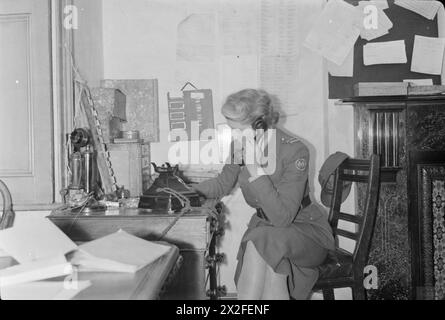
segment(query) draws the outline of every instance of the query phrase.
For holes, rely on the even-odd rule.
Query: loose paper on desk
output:
[[[0,289],[0,293],[2,300],[70,300],[82,291],[91,286],[91,281],[72,281],[68,283],[63,281],[35,281],[37,282],[32,282],[14,285],[6,287]]]
[[[443,58],[445,46],[445,38],[437,38],[427,37],[416,35],[415,34],[413,52],[411,66],[411,71],[416,72],[428,74],[440,75],[442,72],[442,68]]]
[[[362,22],[362,13],[354,6],[340,0],[331,0],[325,6],[322,12],[313,24],[314,26],[309,33],[303,44],[308,48],[321,55],[330,61],[338,65],[342,65],[348,55],[353,47],[360,33]]]
[[[109,235],[83,244],[79,246],[79,250],[75,252],[71,262],[75,265],[80,265],[80,271],[94,270],[98,270],[118,272],[135,272],[140,269],[153,262],[169,251],[171,247],[148,241],[129,234],[124,231],[119,231]]]
[[[18,284],[54,278],[66,275],[72,274],[73,270],[72,265],[68,263],[64,255],[60,255],[50,258],[45,258],[12,266],[8,268],[0,270],[0,287],[4,287]]]
[[[20,223],[8,229],[0,231],[0,247],[14,258],[17,262],[22,263],[38,260],[44,258],[50,258],[55,256],[62,255],[77,249],[77,245],[72,241],[56,226],[48,219],[43,217],[33,217],[29,216]]]
[[[363,13],[363,23],[360,34],[361,38],[365,39],[369,41],[375,39],[384,35],[388,34],[390,29],[393,27],[393,24],[381,7],[375,4],[376,1],[360,1],[358,6],[359,10]],[[375,17],[373,14],[375,11],[377,14]]]
[[[342,65],[337,65],[331,61],[327,61],[327,65],[328,71],[329,72],[331,76],[342,77],[352,77],[353,75],[354,53],[354,49],[353,47]]]
[[[398,40],[394,41],[369,43],[364,45],[363,50],[364,65],[387,64],[402,64],[407,62],[406,49],[404,40]]]
[[[441,5],[441,3],[437,1],[415,0],[396,0],[394,3],[399,6],[414,12],[428,19],[433,20],[436,15]]]

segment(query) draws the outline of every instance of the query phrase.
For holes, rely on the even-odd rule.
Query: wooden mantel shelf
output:
[[[445,101],[445,94],[440,95],[413,95],[391,96],[361,96],[345,98],[340,100],[340,103],[377,103],[400,102],[418,102]]]

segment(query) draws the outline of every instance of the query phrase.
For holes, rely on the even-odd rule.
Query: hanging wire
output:
[[[157,240],[159,241],[165,237],[165,236],[177,222],[183,215],[191,210],[190,200],[186,197],[180,193],[170,188],[166,187],[164,188],[159,188],[155,191],[160,192],[164,192],[176,198],[180,201],[182,208],[181,210],[172,222],[163,231]]]

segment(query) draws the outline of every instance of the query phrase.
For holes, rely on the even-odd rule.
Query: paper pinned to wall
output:
[[[386,0],[369,0],[365,1],[360,1],[358,5],[363,7],[367,5],[373,5],[382,10],[388,9],[389,8],[388,1]]]
[[[339,65],[343,64],[350,51],[353,47],[360,33],[362,22],[362,13],[354,6],[340,0],[331,0],[326,5],[324,9],[315,22],[313,27],[304,42],[305,46],[310,49],[326,58],[326,59]]]
[[[258,13],[254,10],[255,6],[249,1],[243,1],[234,2],[230,1],[222,1],[219,17],[220,31],[222,38],[222,55],[243,55],[256,54],[258,50],[258,35],[259,31],[258,22]]]
[[[440,75],[442,72],[443,58],[445,46],[445,38],[437,38],[427,37],[415,35],[412,59],[411,67],[411,71],[416,72],[428,74]]]
[[[216,18],[214,14],[206,14],[192,14],[180,22],[177,29],[177,61],[204,62],[208,62],[216,60],[216,31],[215,24]]]
[[[369,43],[368,43],[363,46],[363,51],[364,65],[387,64],[402,64],[407,62],[406,49],[404,40],[398,40],[394,41]]]
[[[354,48],[352,48],[342,65],[337,65],[331,61],[327,61],[327,65],[328,71],[331,75],[331,76],[344,77],[352,77],[353,75],[354,53]]]
[[[369,41],[375,39],[384,35],[388,34],[390,29],[394,26],[392,22],[383,10],[381,6],[376,6],[377,12],[377,16],[376,20],[372,20],[373,18],[371,15],[369,18],[369,14],[365,9],[370,2],[372,6],[374,2],[368,1],[360,1],[358,7],[363,14],[364,23],[363,23],[360,34],[361,38]],[[376,27],[372,24],[377,23]]]
[[[294,55],[292,56],[285,56],[281,57],[275,56],[263,56],[261,59],[260,75],[261,81],[261,87],[266,88],[270,94],[278,96],[281,103],[280,110],[287,116],[298,114],[298,109],[296,105],[291,103],[293,101],[298,101],[299,93],[298,95],[299,81],[297,76],[299,73],[299,56]],[[293,88],[295,90],[289,90],[289,88]]]
[[[441,3],[437,1],[431,1],[411,0],[396,0],[394,3],[399,6],[414,12],[426,18],[431,20],[434,19],[438,11],[441,6]]]
[[[300,13],[298,9],[298,4],[294,1],[278,2],[275,0],[261,0],[261,54],[264,56],[287,56],[299,54],[300,44],[299,38],[303,31],[300,22],[299,24]]]

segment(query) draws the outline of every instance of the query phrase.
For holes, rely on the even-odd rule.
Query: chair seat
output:
[[[331,279],[346,278],[352,277],[353,264],[353,260],[352,255],[343,251],[337,250],[335,251],[330,251],[324,263],[318,267],[319,271],[319,281],[322,280],[327,281]]]

